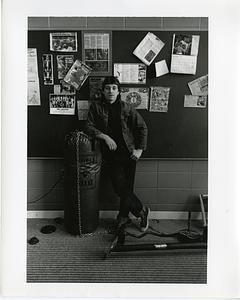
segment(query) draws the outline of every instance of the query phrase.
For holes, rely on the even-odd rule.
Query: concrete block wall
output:
[[[198,196],[201,193],[207,193],[208,183],[208,169],[206,160],[181,160],[177,161],[153,160],[143,160],[138,161],[135,182],[135,192],[144,203],[150,206],[152,211],[200,211]],[[63,180],[45,197],[37,201],[38,198],[50,191],[52,186],[58,181],[62,174],[63,166],[63,159],[28,159],[28,211],[50,210],[49,211],[63,210],[64,197]],[[104,183],[100,195],[100,210],[118,210],[118,199],[113,192],[111,185],[108,178],[104,177]]]
[[[56,30],[60,29],[79,30],[93,29],[95,30],[99,29],[112,30],[180,30],[189,30],[204,31],[208,30],[208,17],[28,17],[28,26],[29,30]]]

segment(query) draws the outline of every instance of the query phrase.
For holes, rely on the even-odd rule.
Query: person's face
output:
[[[115,102],[119,93],[118,86],[115,84],[108,84],[104,86],[103,95],[104,93],[105,98],[108,102],[113,103]]]

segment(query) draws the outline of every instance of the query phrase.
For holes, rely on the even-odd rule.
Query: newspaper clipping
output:
[[[170,89],[169,87],[150,87],[151,96],[150,97],[150,109],[148,109],[152,112],[168,112],[168,105]]]
[[[195,80],[188,83],[189,87],[191,91],[192,95],[203,96],[208,95],[208,75],[207,75],[200,77]]]
[[[171,73],[192,74],[196,74],[197,59],[199,44],[200,35],[192,35],[174,34],[173,37],[172,49],[171,66]]]
[[[33,48],[29,48],[28,51],[28,87],[27,102],[29,106],[40,105],[41,105],[40,99],[39,80],[38,73],[37,54],[37,49]]]
[[[148,32],[146,36],[144,38],[136,48],[133,52],[133,54],[137,56],[140,60],[148,66],[149,66],[158,54],[165,44],[160,40],[157,36],[150,32]]]
[[[77,91],[81,87],[89,75],[91,71],[91,68],[79,60],[76,60],[70,69],[67,74],[64,78],[64,80],[67,84],[72,85]]]
[[[128,64],[124,63],[126,64],[114,64],[114,76],[117,77],[120,83],[133,84],[146,84],[146,65],[142,64],[133,64],[135,63]]]
[[[73,95],[54,94],[50,94],[49,96],[50,110],[50,114],[65,115],[74,115],[75,113],[75,94]]]
[[[63,79],[66,75],[69,70],[73,64],[74,62],[74,56],[72,55],[57,55],[57,65],[58,79]]]
[[[76,32],[72,33],[62,32],[60,33],[50,33],[50,49],[51,51],[66,52],[77,52],[77,34]]]
[[[109,72],[110,61],[110,50],[109,33],[84,33],[84,37],[83,42],[84,46],[83,51],[83,60],[94,72],[99,73]]]
[[[184,107],[195,108],[206,108],[207,102],[207,96],[199,96],[189,95],[185,95],[184,100]]]

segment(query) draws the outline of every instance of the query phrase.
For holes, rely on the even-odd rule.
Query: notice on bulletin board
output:
[[[139,109],[148,109],[149,95],[149,89],[144,87],[145,88],[138,88],[122,87],[121,90],[121,97],[122,101],[126,102],[132,105],[134,108]]]
[[[50,110],[50,114],[63,115],[74,115],[75,113],[75,94],[71,95],[55,94],[50,94],[49,97]]]
[[[170,89],[169,87],[160,87],[156,86],[154,87],[150,87],[151,94],[150,97],[150,106],[149,111],[154,112],[168,112],[168,105]]]
[[[67,84],[71,85],[76,89],[78,90],[83,84],[89,75],[91,71],[91,68],[79,60],[76,60],[70,69],[67,74],[64,78],[64,80]]]
[[[74,56],[72,55],[57,55],[57,63],[58,79],[63,79],[66,75],[68,71],[71,67],[74,62]]]
[[[27,103],[29,106],[40,105],[41,105],[40,98],[39,79],[38,73],[37,54],[37,49],[33,48],[29,48],[28,51],[28,86]]]
[[[171,64],[171,73],[190,74],[196,74],[197,59],[199,44],[200,35],[192,35],[174,34],[173,37],[172,49]]]
[[[84,32],[83,35],[83,62],[87,65],[93,70],[93,74],[91,75],[111,75],[110,72],[111,68],[110,53],[111,49],[110,48],[110,34],[108,33],[92,33]]]
[[[207,102],[207,96],[199,96],[189,95],[185,95],[184,102],[184,107],[195,108],[206,108]]]
[[[87,118],[90,105],[90,101],[84,100],[78,100],[77,102],[78,118],[80,120],[86,120]]]
[[[150,32],[148,32],[146,36],[144,38],[136,48],[133,52],[133,54],[137,56],[140,60],[148,66],[151,64],[158,54],[165,44],[160,40],[157,36]]]
[[[51,51],[68,52],[77,52],[77,34],[76,32],[70,33],[72,32],[62,32],[58,33],[50,33],[50,49]]]
[[[128,64],[127,63],[123,63],[121,64],[118,63],[114,64],[114,76],[117,77],[120,83],[133,84],[146,84],[146,72],[147,70],[146,65],[139,63],[141,64],[136,64],[132,63]]]
[[[208,95],[208,75],[204,75],[206,76],[202,76],[199,78],[195,79],[195,80],[188,83],[188,85],[191,91],[192,95],[197,95],[201,96]]]
[[[54,84],[53,73],[53,55],[51,54],[44,54],[42,55],[43,69],[43,73],[44,85],[52,85]]]

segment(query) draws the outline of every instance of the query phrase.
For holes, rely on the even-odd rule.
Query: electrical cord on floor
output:
[[[56,187],[59,182],[61,182],[61,181],[64,177],[64,173],[63,171],[60,177],[54,184],[47,193],[46,193],[40,197],[32,201],[28,201],[28,203],[33,204],[31,203],[35,203],[42,199],[52,192],[55,187]]]

